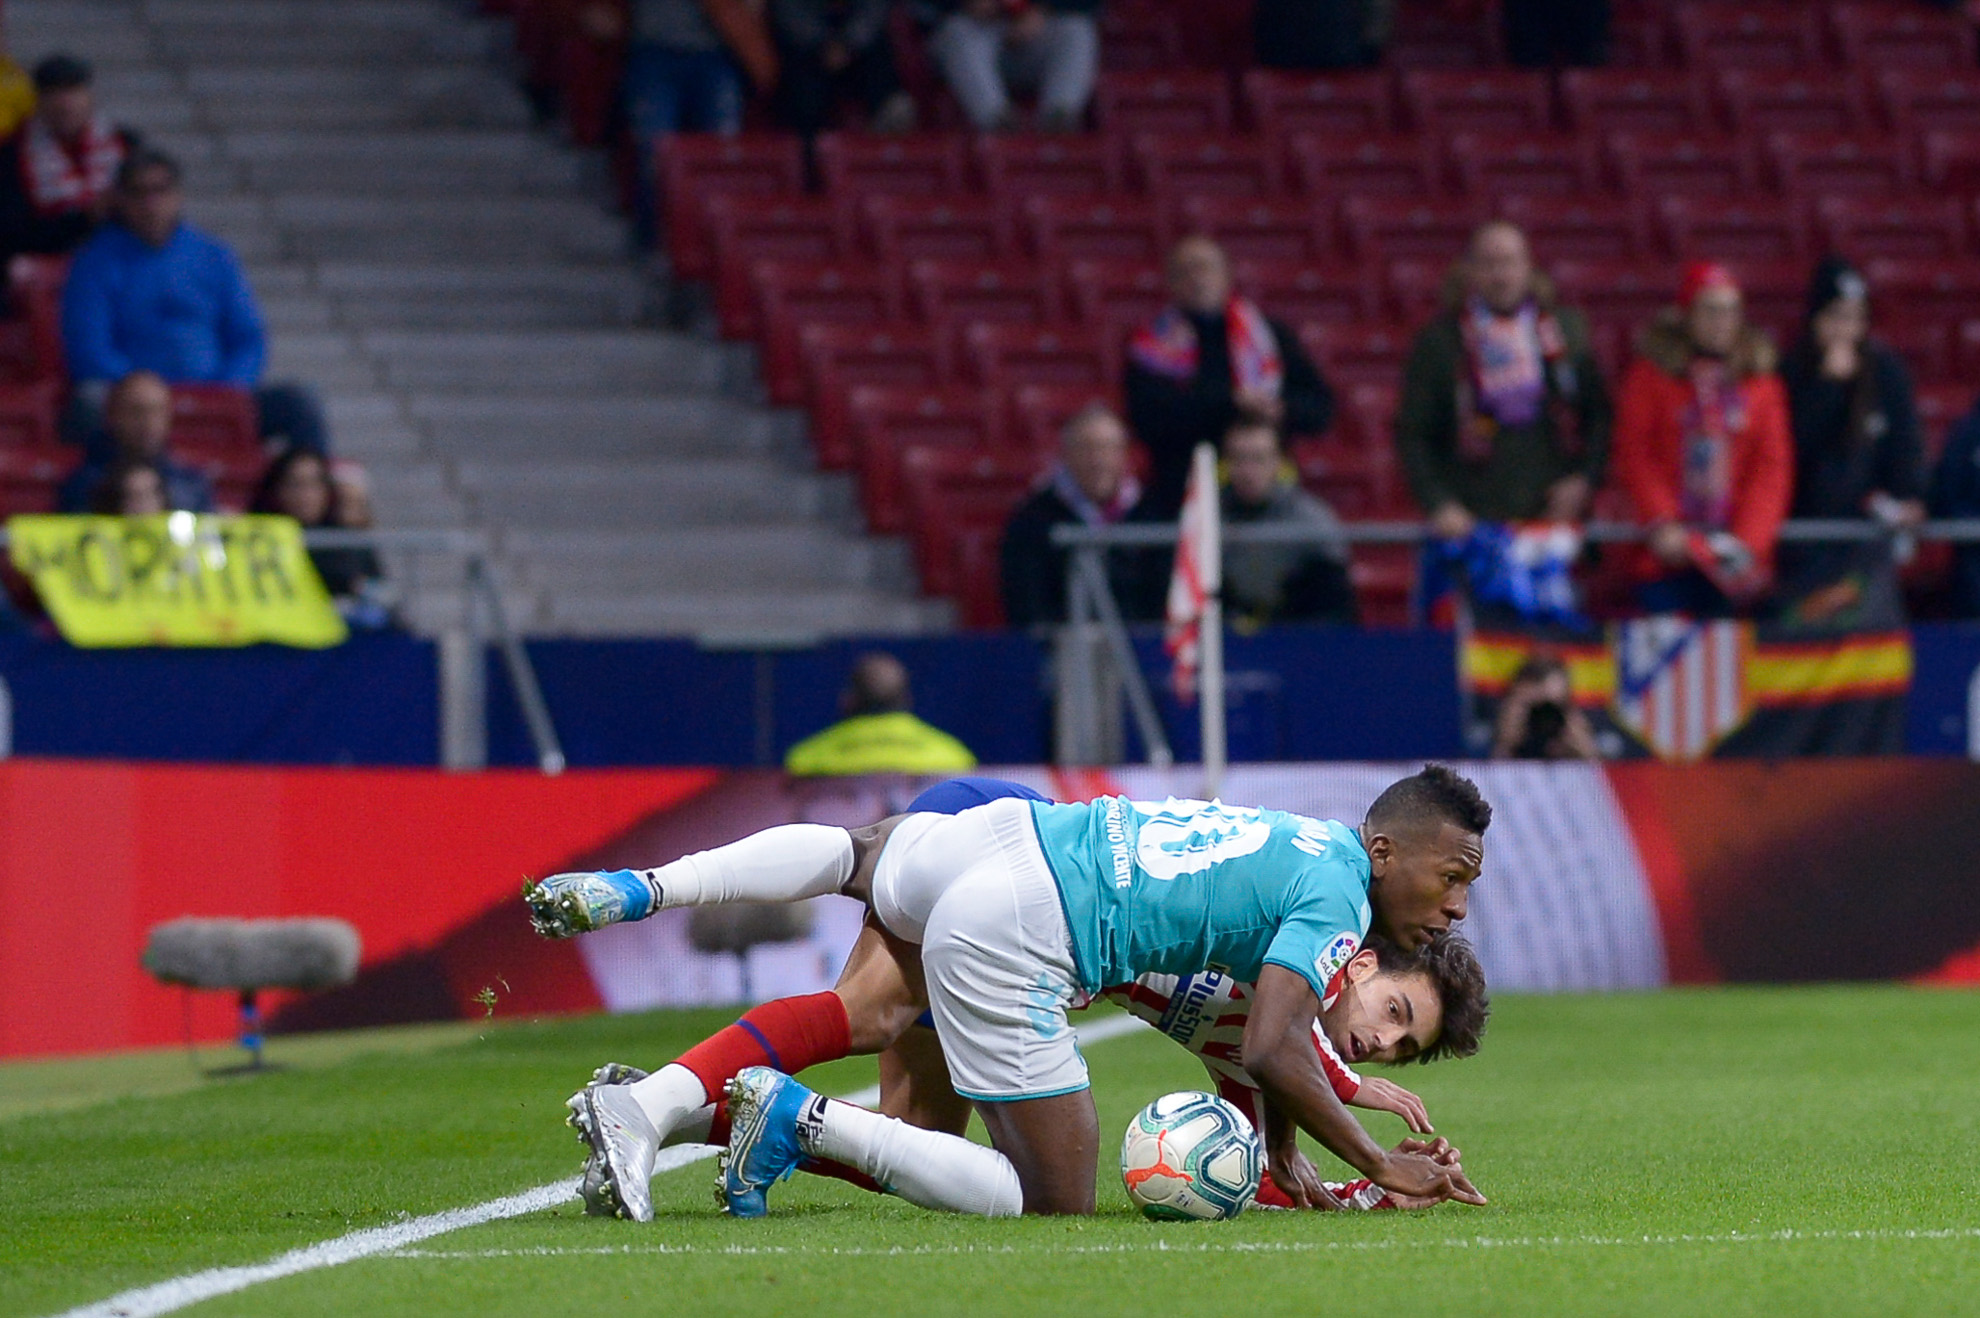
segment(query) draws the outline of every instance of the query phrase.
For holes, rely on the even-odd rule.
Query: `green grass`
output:
[[[1235,1223],[1155,1225],[1131,1215],[1112,1168],[1102,1165],[1101,1216],[1088,1221],[976,1221],[934,1215],[804,1176],[776,1191],[770,1220],[732,1223],[713,1210],[707,1162],[657,1182],[658,1220],[649,1226],[586,1219],[573,1207],[435,1237],[409,1257],[378,1257],[259,1286],[197,1307],[197,1314],[548,1314],[605,1312],[846,1314],[1039,1313],[1317,1313],[1372,1306],[1414,1314],[1938,1314],[1980,1309],[1980,995],[1890,987],[1504,999],[1479,1059],[1405,1071],[1493,1204],[1412,1214],[1248,1214]],[[691,1011],[298,1044],[295,1070],[159,1093],[190,1082],[183,1058],[116,1059],[90,1068],[0,1067],[0,1189],[0,1314],[43,1314],[204,1267],[253,1262],[351,1230],[513,1193],[575,1172],[578,1146],[559,1124],[562,1099],[598,1060],[662,1061],[729,1018]],[[1141,1034],[1088,1049],[1105,1130],[1157,1093],[1201,1083],[1197,1065],[1162,1039]],[[811,1074],[821,1088],[844,1092],[871,1081],[871,1064],[849,1061]],[[86,1081],[88,1093],[49,1093],[66,1110],[30,1109],[32,1091]],[[1379,1138],[1402,1133],[1393,1117],[1367,1116]]]

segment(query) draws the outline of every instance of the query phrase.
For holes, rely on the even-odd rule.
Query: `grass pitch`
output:
[[[200,1315],[633,1313],[846,1315],[980,1313],[1323,1313],[1344,1309],[1447,1314],[1934,1314],[1980,1311],[1980,994],[1854,987],[1502,999],[1480,1057],[1394,1073],[1422,1094],[1492,1206],[1374,1214],[1250,1213],[1232,1224],[1151,1224],[1132,1214],[1104,1153],[1098,1219],[989,1222],[943,1217],[802,1175],[774,1192],[770,1220],[733,1223],[713,1209],[709,1161],[661,1178],[651,1226],[587,1219],[575,1206],[457,1231],[395,1253],[275,1281],[187,1309]],[[495,1198],[571,1175],[581,1159],[560,1104],[599,1060],[655,1064],[726,1022],[730,1013],[682,1012],[278,1043],[298,1064],[274,1075],[194,1083],[180,1058],[0,1068],[0,1314],[47,1314],[203,1268],[250,1263],[359,1229]],[[1149,1097],[1202,1083],[1199,1066],[1159,1036],[1138,1033],[1088,1049],[1107,1141]],[[848,1061],[806,1077],[829,1093],[871,1083],[872,1064]],[[1380,1139],[1403,1133],[1394,1117],[1363,1114]]]

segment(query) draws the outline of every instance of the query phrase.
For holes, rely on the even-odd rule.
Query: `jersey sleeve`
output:
[[[1358,950],[1365,928],[1365,903],[1360,886],[1354,883],[1341,862],[1323,859],[1308,867],[1263,958],[1263,964],[1280,966],[1305,977],[1322,1003],[1328,999],[1332,979]]]

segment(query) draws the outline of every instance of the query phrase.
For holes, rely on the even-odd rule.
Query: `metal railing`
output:
[[[1152,765],[1168,768],[1174,757],[1150,688],[1113,595],[1103,559],[1106,550],[1174,548],[1179,534],[1177,523],[1066,524],[1052,528],[1051,543],[1067,550],[1067,623],[1057,630],[1054,755],[1061,765],[1119,762],[1122,743],[1116,724],[1123,699]],[[1221,540],[1226,545],[1414,545],[1432,538],[1423,521],[1366,521],[1321,528],[1309,523],[1223,523]],[[1897,543],[1906,536],[1921,542],[1980,543],[1980,518],[1934,520],[1900,530],[1869,519],[1799,519],[1784,523],[1780,540],[1795,543]],[[1581,534],[1591,543],[1628,543],[1646,540],[1649,529],[1634,523],[1595,521],[1580,525]],[[1980,683],[1975,686],[1974,705],[1980,710]]]
[[[358,549],[459,558],[465,612],[458,624],[444,629],[437,640],[440,762],[449,769],[479,769],[487,765],[487,686],[483,655],[491,640],[499,652],[530,737],[538,768],[547,775],[561,774],[567,763],[529,653],[508,619],[497,568],[484,537],[466,530],[380,530],[308,529],[303,532],[304,545],[311,549]],[[0,525],[0,553],[10,545],[6,528]]]

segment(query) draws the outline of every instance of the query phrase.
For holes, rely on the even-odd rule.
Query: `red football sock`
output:
[[[732,1131],[732,1125],[728,1112],[727,1101],[716,1103],[709,1131],[705,1142],[712,1146],[726,1146],[729,1142]]]
[[[1294,1202],[1286,1192],[1279,1188],[1268,1172],[1261,1174],[1260,1188],[1253,1202],[1260,1207],[1283,1209],[1291,1209],[1295,1207]]]
[[[676,1061],[700,1080],[709,1101],[719,1101],[729,1080],[746,1067],[764,1065],[794,1076],[812,1065],[847,1057],[850,1046],[850,1023],[842,1000],[830,991],[772,1001],[752,1009],[736,1022],[683,1054]]]
[[[882,1186],[869,1175],[840,1162],[828,1159],[806,1158],[799,1165],[800,1170],[816,1175],[839,1179],[867,1191],[875,1193],[886,1193]]]

